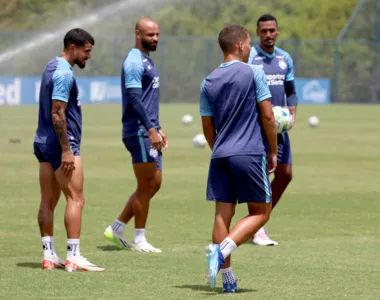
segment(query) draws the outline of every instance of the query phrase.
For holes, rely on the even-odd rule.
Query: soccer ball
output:
[[[194,146],[198,148],[204,148],[206,146],[207,142],[207,141],[204,135],[202,134],[198,134],[194,136],[192,141]]]
[[[312,127],[317,127],[319,125],[319,121],[318,117],[314,116],[311,116],[308,120],[309,126]]]
[[[278,133],[282,133],[288,131],[292,128],[293,124],[293,117],[291,113],[288,108],[280,106],[273,106],[273,111],[276,123],[277,134]]]
[[[193,121],[193,117],[191,115],[187,114],[185,114],[182,119],[182,123],[185,125],[191,125]]]

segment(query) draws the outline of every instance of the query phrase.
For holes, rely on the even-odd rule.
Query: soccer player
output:
[[[252,48],[249,60],[250,63],[256,65],[264,70],[268,83],[272,97],[272,102],[273,106],[287,106],[293,115],[293,122],[295,121],[296,115],[297,98],[294,80],[294,75],[293,62],[291,56],[283,50],[275,46],[276,40],[279,33],[279,29],[276,18],[271,15],[262,15],[257,22],[257,34],[260,39],[260,44]],[[277,135],[278,149],[278,165],[274,174],[274,178],[271,184],[272,194],[272,210],[276,206],[285,190],[292,179],[292,156],[289,136],[286,132]],[[278,242],[272,240],[268,237],[266,229],[264,225],[252,238],[253,243],[257,245],[264,246],[278,245]]]
[[[82,211],[85,200],[83,193],[83,174],[80,150],[82,131],[82,114],[76,81],[72,68],[76,65],[81,68],[85,68],[87,60],[91,58],[91,50],[95,43],[93,37],[83,29],[78,28],[68,31],[64,38],[64,50],[60,57],[56,57],[48,63],[43,73],[40,91],[38,127],[36,133],[34,143],[34,153],[39,162],[39,177],[41,196],[41,201],[38,216],[38,222],[42,239],[42,244],[44,252],[44,258],[42,264],[42,269],[64,268],[68,271],[80,270],[85,271],[104,271],[104,268],[94,265],[81,255],[80,248],[80,240]],[[54,211],[60,197],[61,191],[65,195],[67,202],[64,220],[67,233],[67,257],[65,263],[56,253],[53,236],[53,227]]]
[[[224,54],[224,62],[209,75],[202,83],[200,95],[200,113],[202,117],[203,132],[212,151],[207,187],[207,199],[216,202],[216,207],[214,225],[212,236],[213,244],[207,245],[208,267],[208,277],[210,287],[215,287],[217,274],[221,267],[224,292],[236,292],[238,288],[231,267],[230,255],[239,246],[246,241],[260,228],[267,222],[271,209],[271,193],[269,181],[269,174],[275,170],[277,161],[277,151],[276,128],[271,101],[271,96],[264,73],[260,68],[247,63],[251,48],[251,40],[248,31],[240,25],[231,25],[222,29],[219,35],[219,44]],[[248,208],[248,215],[242,219],[230,230],[230,224],[235,212],[236,203],[246,203]],[[268,144],[270,151],[267,157],[266,151]]]
[[[162,180],[162,154],[161,150],[167,148],[167,138],[159,123],[159,78],[157,70],[149,54],[157,48],[159,37],[159,26],[150,19],[144,18],[137,22],[135,30],[136,44],[125,57],[122,67],[122,92],[123,112],[122,116],[124,145],[131,154],[134,172],[137,182],[137,189],[130,197],[123,210],[112,226],[107,227],[104,233],[104,237],[121,248],[128,249],[132,248],[141,252],[161,252],[161,250],[154,247],[146,240],[145,230],[148,214],[150,201],[160,188]],[[135,228],[134,240],[131,246],[123,235],[124,227],[134,216]]]

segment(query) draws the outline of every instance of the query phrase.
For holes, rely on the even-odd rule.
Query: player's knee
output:
[[[226,209],[221,211],[217,211],[215,218],[216,223],[217,222],[221,222],[224,224],[229,224],[234,216],[235,214],[235,207],[231,207],[233,208]]]
[[[262,223],[265,224],[269,221],[270,217],[270,211],[266,211],[268,212],[263,213],[261,217],[262,217]]]
[[[158,189],[161,187],[159,186],[158,186],[156,181],[154,177],[144,181],[140,181],[138,184],[137,190],[139,194],[147,194],[150,196],[154,195]]]
[[[290,183],[293,177],[292,170],[285,170],[277,175],[279,178],[283,183],[288,184]]]
[[[293,177],[292,171],[287,171],[287,173],[286,171],[284,175],[285,177],[285,181],[288,183],[290,183]]]
[[[73,203],[78,207],[82,209],[85,203],[85,198],[83,194],[84,193],[79,193],[77,194],[73,194],[71,198],[70,196],[67,200],[72,202]]]
[[[161,183],[156,182],[154,189],[154,194],[155,194],[159,191],[161,187]]]
[[[56,205],[61,195],[61,191],[59,190],[57,193],[56,191],[54,195],[53,193],[53,201]]]

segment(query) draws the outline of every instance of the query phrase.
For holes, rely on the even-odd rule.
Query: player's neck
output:
[[[150,51],[145,49],[144,47],[137,45],[136,44],[135,48],[139,49],[141,52],[149,56],[150,52]]]
[[[258,46],[265,52],[269,54],[273,54],[275,48],[273,47],[275,46],[271,47],[266,47],[265,45],[261,44]]]
[[[75,63],[72,61],[71,61],[69,56],[66,52],[62,52],[61,56],[60,57],[65,60],[73,67]]]
[[[242,60],[243,59],[238,56],[234,54],[227,54],[229,55],[225,55],[224,58],[224,63],[230,62],[235,60],[242,61]]]

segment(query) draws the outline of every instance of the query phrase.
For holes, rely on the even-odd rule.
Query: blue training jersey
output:
[[[42,76],[39,99],[39,111],[38,126],[34,142],[46,144],[53,148],[62,149],[56,135],[52,119],[52,100],[59,100],[67,103],[66,112],[67,131],[69,142],[78,146],[80,146],[82,131],[82,115],[77,84],[70,64],[64,59],[60,57],[56,57],[47,64]]]
[[[290,55],[282,49],[275,47],[274,51],[271,55],[263,50],[257,45],[252,47],[249,60],[249,63],[256,65],[263,69],[269,86],[272,97],[272,104],[275,106],[286,106],[285,81],[294,81],[294,74],[293,61]]]
[[[141,135],[148,136],[148,132],[140,121],[137,114],[133,108],[128,102],[127,91],[128,88],[142,88],[142,95],[141,100],[144,108],[151,123],[158,129],[160,128],[159,121],[159,78],[157,70],[151,58],[139,50],[133,47],[124,59],[122,67],[121,78],[122,102],[122,106],[123,112],[122,116],[123,132],[123,138]]]
[[[261,123],[258,103],[271,97],[264,72],[258,67],[238,61],[237,60],[222,64],[203,80],[200,91],[200,112],[201,116],[212,116],[217,134],[212,151],[212,158],[218,158],[239,155],[266,155],[267,141]]]

